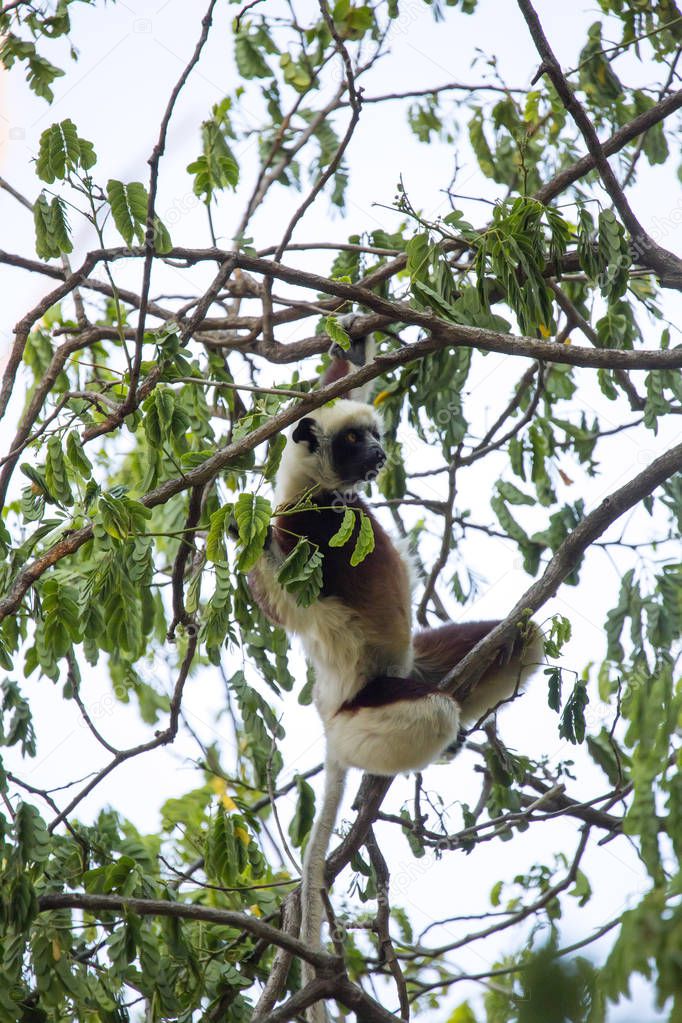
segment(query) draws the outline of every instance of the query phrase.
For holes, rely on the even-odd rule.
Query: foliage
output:
[[[0,392],[5,428],[0,475],[0,794],[0,1022],[246,1021],[274,977],[275,1004],[300,988],[299,963],[282,973],[278,949],[315,809],[314,768],[293,773],[282,752],[292,713],[311,721],[310,687],[282,629],[265,619],[245,579],[270,545],[274,480],[300,396],[320,405],[312,387],[331,342],[346,350],[363,327],[374,333],[380,353],[371,397],[384,418],[388,461],[379,478],[378,514],[410,540],[421,585],[416,598],[420,626],[459,616],[512,553],[527,575],[535,614],[563,583],[601,609],[591,648],[564,655],[583,614],[552,605],[543,627],[550,664],[535,679],[553,736],[576,761],[529,752],[520,733],[511,751],[490,728],[470,746],[480,790],[434,793],[426,777],[373,834],[381,800],[368,782],[351,821],[350,895],[335,929],[346,970],[334,996],[364,1019],[386,1018],[369,991],[452,1023],[600,1022],[640,974],[668,1020],[682,1021],[681,933],[682,831],[680,640],[682,633],[682,458],[671,442],[682,412],[681,351],[669,293],[682,289],[681,260],[637,225],[637,174],[646,161],[663,190],[679,143],[670,95],[682,38],[682,16],[674,1],[601,0],[568,69],[527,82],[505,81],[496,54],[478,55],[471,84],[417,89],[402,96],[408,128],[438,169],[451,208],[430,217],[400,179],[391,214],[349,232],[338,218],[321,243],[289,244],[314,201],[351,220],[356,152],[349,146],[357,118],[382,117],[396,97],[383,95],[374,76],[405,36],[437,21],[457,54],[457,83],[470,74],[455,45],[467,17],[485,28],[486,9],[475,1],[336,3],[232,5],[229,35],[220,34],[216,3],[197,28],[197,47],[149,140],[148,180],[118,180],[106,147],[114,122],[98,116],[94,142],[67,115],[42,128],[34,140],[33,234],[0,255],[0,262],[45,279],[17,325]],[[0,61],[42,101],[66,113],[77,44],[86,24],[106,33],[113,8],[95,0],[21,1],[0,6]],[[415,935],[403,886],[389,893],[390,827],[414,877],[443,858],[456,876],[485,843],[517,842],[557,825],[554,853],[515,873],[503,861],[472,931],[445,927],[459,911],[457,884],[440,894],[438,936]],[[190,247],[176,248],[158,199],[180,95],[185,99],[209,40],[234,67],[237,87],[195,115],[196,155],[186,169],[186,190],[208,225]],[[161,825],[142,830],[100,797],[101,783],[130,761],[147,788],[155,752],[181,734],[198,743],[193,781],[161,807]],[[623,917],[584,924],[576,958],[563,925],[570,908],[591,904],[591,850],[601,838],[635,850],[639,875]],[[39,709],[50,685],[88,731],[100,755],[93,775],[46,788],[33,774],[52,731]],[[235,751],[204,743],[182,713],[186,686],[220,678]],[[307,614],[323,596],[324,554],[300,536],[277,576]],[[143,739],[118,749],[92,706],[94,679],[107,680],[113,706],[133,703]],[[514,952],[475,975],[489,986],[461,994],[458,949],[500,933]],[[371,518],[347,506],[331,541],[356,568],[375,550]],[[636,437],[666,462],[627,467],[628,488],[606,490],[626,437]],[[453,148],[478,174],[465,199],[449,165]],[[401,167],[372,182],[374,199],[385,206]],[[584,155],[600,138],[617,177]],[[610,936],[605,954],[585,959],[595,933]],[[182,295],[160,288],[171,269],[182,273]],[[608,557],[616,565],[618,593],[601,584]],[[489,352],[504,355],[504,378],[490,376]],[[581,829],[574,849],[565,847],[567,817]],[[488,553],[481,566],[475,538],[484,536]]]

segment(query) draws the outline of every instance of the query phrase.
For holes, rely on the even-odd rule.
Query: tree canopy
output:
[[[26,298],[7,349],[0,388],[0,668],[0,1023],[290,1020],[323,997],[334,1016],[376,1023],[419,1016],[459,1023],[600,1022],[640,976],[665,1019],[682,1023],[682,826],[680,640],[682,629],[682,495],[680,290],[678,166],[682,15],[674,0],[599,0],[590,17],[575,13],[581,40],[569,56],[551,2],[505,4],[510,46],[528,47],[529,64],[510,78],[508,53],[487,51],[487,26],[502,8],[490,0],[284,0],[182,5],[183,32],[193,40],[166,96],[155,93],[159,113],[135,181],[111,176],[112,140],[124,147],[130,110],[93,96],[92,138],[67,112],[79,55],[121,10],[94,0],[13,0],[0,5],[0,59],[44,107],[17,179],[0,178],[0,202],[25,214],[23,235],[3,233],[0,267],[7,303]],[[417,626],[468,618],[492,575],[510,573],[500,627],[457,666],[448,685],[461,693],[526,614],[543,624],[548,659],[502,740],[493,723],[471,733],[462,756],[406,782],[364,777],[331,852],[330,948],[315,954],[297,938],[299,866],[314,815],[316,764],[287,764],[287,731],[314,718],[309,674],[284,632],[267,621],[249,593],[245,575],[263,550],[273,509],[272,489],[289,425],[348,388],[366,382],[384,421],[389,458],[371,497],[383,521],[410,545],[419,579],[414,599]],[[144,829],[98,795],[125,763],[153,778],[154,753],[185,737],[195,752],[153,827]],[[75,777],[36,770],[54,744],[54,723],[39,716],[47,686],[75,712],[98,755]],[[605,846],[634,861],[632,887],[607,919],[590,882],[592,858]],[[379,356],[345,380],[319,387],[330,346],[373,334]],[[304,607],[319,599],[321,553],[301,539],[281,580]],[[222,687],[211,711],[235,742],[208,741],[186,714],[189,687],[210,677]],[[433,54],[433,79],[413,84],[404,45],[435,25],[451,54],[447,73]],[[92,695],[104,677],[116,705],[134,707],[140,729],[129,746],[113,742]],[[170,216],[163,176],[189,133],[195,155],[183,171],[190,218]],[[382,158],[384,120],[404,117],[416,154],[393,166]],[[224,66],[220,97],[203,111],[189,101],[208,59]],[[406,893],[429,870],[440,878],[424,927]],[[465,870],[494,848],[475,892],[475,912],[463,912]],[[430,201],[410,187],[410,159],[438,186]],[[351,208],[358,180],[376,203],[377,217]],[[524,841],[525,869],[508,872],[507,852]],[[522,709],[533,697],[540,706],[540,740]],[[664,216],[651,224],[646,192],[663,199]],[[317,980],[301,988],[300,959],[315,963]],[[349,555],[357,562],[372,546],[371,528]],[[457,43],[474,25],[479,35],[475,53]],[[119,62],[120,81],[137,71]]]

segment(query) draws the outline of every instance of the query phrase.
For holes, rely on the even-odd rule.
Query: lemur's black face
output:
[[[386,461],[386,455],[380,443],[378,430],[373,426],[368,427],[351,425],[344,428],[333,435],[331,442],[332,463],[339,478],[344,484],[354,484],[364,480],[373,479]]]
[[[318,471],[317,483],[328,489],[354,485],[360,482],[374,479],[387,458],[379,439],[379,429],[373,424],[355,424],[351,421],[333,433],[327,434],[313,418],[305,417],[298,422],[291,436],[292,441],[296,444],[304,444],[311,455],[317,455],[318,464],[313,471]]]

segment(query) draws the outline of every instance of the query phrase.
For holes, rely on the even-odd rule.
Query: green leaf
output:
[[[172,239],[168,230],[159,217],[155,215],[154,220],[154,237],[153,241],[155,252],[159,254],[165,254],[171,251],[173,247]]]
[[[402,827],[402,831],[406,838],[411,850],[413,856],[418,859],[425,856],[426,850],[421,836],[419,832],[415,830],[414,823],[407,809],[403,807],[400,812],[401,819],[405,822]]]
[[[115,225],[126,243],[131,246],[135,238],[140,245],[144,242],[145,236],[148,201],[147,191],[144,185],[138,181],[125,184],[115,179],[110,179],[107,184],[107,196],[110,204]]]
[[[45,467],[45,479],[48,490],[61,504],[69,505],[74,502],[68,478],[65,460],[60,438],[53,435],[48,439]]]
[[[428,282],[428,278],[429,266],[432,248],[429,242],[429,238],[428,233],[421,233],[412,237],[408,242],[406,246],[407,264],[407,270],[413,282],[418,281]]]
[[[350,539],[354,530],[356,519],[355,512],[349,507],[345,507],[344,514],[342,522],[337,532],[330,538],[328,543],[329,547],[343,547]]]
[[[505,502],[514,505],[523,505],[534,506],[536,502],[534,498],[524,493],[517,487],[513,483],[501,480],[497,482],[497,488],[498,492]]]
[[[13,671],[13,661],[10,652],[2,634],[0,634],[0,667],[7,671]],[[14,685],[8,679],[3,683],[3,687],[6,685]]]
[[[42,862],[48,858],[50,851],[50,838],[46,826],[37,809],[30,804],[20,802],[17,809],[14,823],[17,847],[17,851],[23,863]]]
[[[73,643],[78,643],[81,639],[81,620],[77,589],[55,577],[51,577],[43,583],[41,595],[43,616],[42,635],[45,647],[57,658],[64,657]]]
[[[305,537],[301,537],[292,551],[281,565],[277,577],[280,584],[289,592],[296,595],[298,606],[308,607],[316,600],[322,587],[323,579],[322,570],[323,556],[319,549],[308,541]]]
[[[238,528],[241,547],[237,562],[238,569],[243,572],[249,571],[260,557],[267,535],[268,528],[272,512],[270,502],[261,496],[249,493],[241,493],[238,498],[234,508],[234,512]]]
[[[211,514],[209,528],[206,539],[206,558],[213,563],[226,563],[227,555],[225,544],[225,537],[226,525],[232,514],[233,508],[232,504],[226,504]]]
[[[27,78],[29,85],[36,94],[52,103],[54,96],[51,86],[55,79],[64,75],[64,71],[54,65],[45,58],[36,53],[28,61],[28,73]]]
[[[118,497],[112,492],[99,495],[98,508],[103,526],[107,533],[115,539],[123,540],[132,534],[143,532],[145,520],[151,518],[152,512],[139,502],[131,499],[124,495]]]
[[[69,226],[64,202],[56,195],[49,203],[45,193],[41,193],[34,205],[34,222],[36,238],[36,251],[39,257],[46,259],[57,258],[64,253],[70,253],[73,247],[69,234]]]
[[[465,1001],[455,1008],[448,1018],[446,1023],[477,1023],[477,1019],[468,1002]]]
[[[39,178],[47,183],[52,183],[56,178],[64,179],[68,170],[75,169],[80,153],[76,126],[69,118],[65,120],[52,125],[41,134],[36,169]]]
[[[509,511],[504,500],[501,496],[494,496],[491,500],[491,507],[495,513],[501,526],[510,537],[520,543],[526,544],[530,542],[528,536]]]
[[[548,677],[548,696],[547,700],[549,708],[558,713],[561,708],[561,691],[562,675],[560,667],[552,667],[544,670],[544,674]]]
[[[266,480],[271,481],[276,477],[284,450],[286,446],[286,438],[285,434],[281,433],[270,439],[267,459],[263,469],[263,475]]]
[[[24,873],[12,879],[7,886],[4,901],[5,915],[16,933],[20,933],[28,928],[32,920],[38,915],[38,903],[34,886],[28,874]]]
[[[92,472],[92,465],[86,455],[77,430],[71,430],[67,436],[66,453],[68,460],[75,471],[85,480],[90,479]]]
[[[375,540],[371,520],[362,510],[360,513],[360,529],[353,553],[350,560],[350,564],[354,567],[360,564],[375,548]]]
[[[578,744],[584,742],[586,726],[584,710],[588,703],[589,699],[585,683],[580,679],[575,685],[566,703],[560,722],[559,735],[573,744]]]
[[[272,77],[272,73],[261,53],[255,36],[241,32],[236,35],[235,42],[235,59],[239,73],[245,79]]]
[[[208,120],[202,126],[203,153],[187,167],[188,172],[194,174],[195,178],[193,189],[196,194],[207,202],[212,198],[215,192],[229,188],[235,189],[239,180],[239,166],[226,140],[223,128],[214,120]]]
[[[351,346],[351,338],[341,324],[336,316],[326,316],[323,321],[323,328],[329,336],[333,342],[339,345],[344,351],[348,351]]]
[[[289,834],[295,847],[301,847],[312,826],[315,814],[315,792],[308,782],[297,774],[296,779],[297,798],[296,809],[289,826]]]
[[[50,185],[55,179],[64,180],[70,171],[76,170],[79,166],[87,171],[94,165],[97,159],[92,145],[89,141],[79,138],[75,124],[69,118],[52,125],[41,134],[36,169],[39,178]]]
[[[35,44],[19,37],[13,33],[8,31],[11,15],[7,13],[0,15],[0,29],[3,35],[0,45],[0,63],[6,68],[10,69],[17,60],[25,62],[27,69],[27,78],[30,88],[39,96],[51,103],[54,97],[51,86],[55,79],[64,75],[64,71],[55,66],[37,53]],[[68,15],[66,15],[66,5],[62,5],[60,10],[53,8],[53,13],[43,21],[42,27],[35,11],[26,17],[26,23],[31,25],[31,31],[35,34],[44,31],[46,35],[57,36],[68,30]],[[51,23],[49,32],[47,22]],[[59,25],[63,26],[60,32]]]
[[[86,891],[95,894],[108,894],[114,892],[120,892],[126,894],[131,894],[136,883],[138,875],[136,861],[130,856],[125,855],[119,857],[116,862],[86,871],[82,878]]]
[[[504,885],[502,880],[496,881],[491,890],[489,898],[490,899],[490,903],[495,909],[501,905],[501,897]]]
[[[574,886],[569,892],[570,895],[578,900],[578,904],[581,908],[589,901],[592,895],[592,889],[588,878],[581,869],[576,870],[576,877]]]
[[[195,614],[200,606],[201,587],[203,578],[204,559],[199,559],[191,575],[186,590],[185,603],[186,609],[189,614]]]
[[[603,727],[598,735],[591,735],[587,737],[587,749],[594,762],[602,769],[613,786],[622,785],[627,775],[627,767],[630,763],[630,759],[625,752],[618,747],[615,741]]]
[[[220,648],[227,639],[236,640],[231,630],[231,608],[232,586],[231,576],[228,566],[217,562],[215,568],[215,582],[213,594],[206,604],[202,618],[201,634],[200,638],[206,645],[209,657],[212,663],[220,664]]]

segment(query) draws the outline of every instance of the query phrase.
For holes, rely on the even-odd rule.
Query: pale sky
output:
[[[29,92],[20,71],[0,78],[0,174],[33,201],[41,188],[31,168],[42,130],[67,115],[98,151],[97,179],[148,180],[147,161],[169,93],[196,43],[204,4],[118,1],[116,6],[72,7],[78,65],[68,65],[62,43],[52,44],[48,55],[68,71],[56,84],[52,108]],[[368,96],[457,82],[481,81],[487,69],[479,50],[499,55],[501,71],[511,85],[526,86],[539,63],[516,4],[484,0],[475,18],[446,11],[446,23],[434,24],[421,0],[408,0],[394,29],[392,55],[379,63],[364,86]],[[418,145],[408,129],[400,103],[366,107],[348,154],[352,175],[345,220],[321,196],[297,230],[293,241],[345,239],[352,231],[395,227],[400,219],[389,208],[400,175],[414,205],[431,218],[449,209],[442,190],[450,178],[454,153],[444,144]],[[577,841],[577,823],[568,819],[544,833],[536,825],[510,843],[482,844],[472,856],[450,855],[443,862],[415,861],[394,828],[378,829],[391,867],[393,900],[411,911],[416,932],[443,913],[479,913],[488,908],[488,892],[498,877],[510,878],[563,848],[570,858]],[[210,245],[205,217],[184,167],[199,154],[199,122],[238,82],[231,54],[229,20],[239,8],[222,5],[200,66],[179,99],[162,163],[157,208],[177,245]],[[189,736],[181,736],[172,748],[119,767],[80,807],[82,819],[90,819],[109,801],[144,830],[156,829],[160,803],[203,782],[191,765],[198,752]],[[62,701],[59,687],[33,676],[21,685],[33,703],[41,742],[35,762],[24,765],[23,776],[35,785],[58,785],[105,763],[73,704]],[[594,840],[586,868],[596,894],[582,911],[565,898],[564,940],[576,940],[637,900],[646,884],[627,840],[619,839],[599,848]],[[579,588],[564,587],[545,611],[568,614],[576,632],[565,661],[578,671],[603,656],[603,610],[612,606],[624,562],[593,552]],[[575,760],[592,795],[607,788],[581,752],[558,738],[556,716],[547,709],[542,679],[504,715],[501,732],[508,744],[523,753]],[[569,458],[560,464],[574,484],[558,487],[567,502],[584,496],[588,509],[681,436],[678,429],[666,428],[658,438],[645,431],[621,435],[594,480]],[[481,599],[465,609],[464,618],[501,617],[529,584],[512,546],[484,538],[467,542],[469,564],[484,576]],[[681,199],[674,166],[650,169],[642,160],[633,201],[641,220],[670,250],[681,251]],[[193,676],[182,708],[201,738],[222,744],[224,765],[232,762],[232,736],[228,718],[218,716],[224,704],[222,684],[210,669]],[[129,745],[151,735],[135,713],[114,700],[103,667],[86,674],[83,689],[94,720],[115,745]],[[286,766],[281,781],[323,759],[322,730],[312,707],[301,708],[290,698],[280,706],[288,736],[282,747]],[[543,1],[536,5],[550,40],[566,66],[575,66],[587,25],[599,16],[595,5]],[[10,342],[13,324],[50,288],[51,282],[1,266],[0,352]],[[510,389],[510,360],[491,354],[477,368],[470,395],[483,426]],[[472,755],[464,754],[453,764],[428,768],[424,784],[448,802],[477,792]],[[214,220],[222,242],[228,248],[256,167],[255,140],[236,149],[245,185],[223,199]],[[0,190],[0,247],[34,258],[31,214]],[[302,196],[278,187],[252,224],[256,246],[277,241]],[[474,509],[476,521],[493,521],[487,503],[494,480],[506,469],[501,455],[462,483],[473,487],[458,503]],[[510,931],[457,952],[457,967],[476,972],[519,945],[520,935]],[[457,192],[494,199],[497,188],[478,173],[464,131],[458,144]],[[187,272],[156,266],[152,292],[193,294],[207,279],[209,268]],[[577,408],[598,409],[605,427],[619,424],[625,405],[609,406],[601,397],[588,371],[578,371]],[[659,1020],[637,981],[638,1001],[611,1009],[613,1022]],[[74,217],[74,267],[94,242],[85,223]],[[659,71],[624,59],[628,83],[655,80]],[[412,791],[412,780],[396,781],[384,807],[394,812]],[[137,287],[140,267],[131,263],[115,266],[116,283]],[[431,453],[405,431],[402,440],[421,469]],[[453,988],[446,1005],[479,995],[479,986],[464,983]],[[287,262],[324,272],[320,257],[290,253]],[[465,200],[462,208],[475,224],[485,219],[486,206]],[[428,937],[445,942],[464,933],[461,922]],[[587,718],[596,727],[612,713],[594,703]],[[586,951],[601,961],[613,940],[610,935]],[[635,515],[627,529],[646,534],[647,516]],[[335,905],[343,903],[347,872],[334,888]],[[168,673],[162,660],[149,670],[168,684]],[[668,316],[679,312],[679,301],[665,297]],[[656,346],[661,327],[650,326],[649,347]],[[273,368],[273,379],[285,379],[289,368]],[[293,809],[293,800],[280,801],[284,817]],[[353,796],[360,776],[355,775],[348,788]],[[226,655],[229,674],[239,663]],[[22,772],[9,754],[6,766]],[[540,529],[544,512],[533,513]]]

